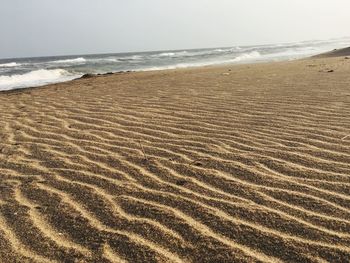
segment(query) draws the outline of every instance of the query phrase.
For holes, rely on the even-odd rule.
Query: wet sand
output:
[[[31,89],[0,93],[0,262],[313,262],[350,262],[350,60],[341,57],[274,63],[107,75]]]

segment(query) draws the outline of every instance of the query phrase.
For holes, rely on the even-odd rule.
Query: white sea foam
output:
[[[259,52],[255,51],[252,52],[246,53],[245,53],[238,56],[231,61],[234,62],[239,62],[244,61],[253,60],[257,59],[261,57],[261,54]]]
[[[166,53],[162,53],[156,56],[163,57],[172,57],[176,55],[176,53],[172,52],[168,52]]]
[[[143,56],[139,55],[134,55],[130,57],[128,57],[132,60],[139,60],[143,58]]]
[[[112,57],[106,57],[104,58],[91,58],[87,60],[87,63],[95,63],[100,64],[107,63],[116,62],[120,62],[118,58]]]
[[[21,64],[15,62],[12,62],[8,63],[0,64],[0,68],[10,68],[20,66]]]
[[[200,50],[180,51],[172,52],[165,52],[157,54],[152,55],[151,57],[154,58],[180,58],[193,57],[210,56],[214,56],[224,54],[222,55],[228,54],[233,52],[237,52],[242,49],[238,47],[234,47],[230,48],[220,48],[216,49]]]
[[[141,55],[131,55],[133,56],[129,56],[119,57],[116,59],[119,61],[138,61],[143,59],[145,57]]]
[[[262,57],[260,53],[256,51],[254,51],[249,53],[245,53],[233,59],[224,58],[222,59],[206,61],[205,60],[191,63],[185,63],[187,62],[169,65],[154,67],[150,67],[140,68],[136,70],[143,71],[152,71],[165,70],[183,68],[190,68],[197,67],[210,66],[223,64],[240,63],[244,62],[245,61],[249,62],[253,61],[258,60]]]
[[[181,63],[170,65],[155,67],[148,67],[137,69],[139,71],[157,71],[175,69],[188,68],[201,67],[215,65],[219,64],[228,63],[228,61],[202,61],[204,62],[186,63]]]
[[[104,62],[102,61],[113,62],[118,62],[120,61],[116,58],[105,58],[100,61]]]
[[[40,69],[23,74],[19,75],[4,76],[0,76],[0,90],[9,90],[15,88],[19,88],[33,86],[37,86],[46,84],[51,83],[63,81],[70,80],[76,77],[65,70],[61,69],[57,69],[51,70]]]
[[[221,49],[215,49],[214,52],[219,53],[230,51],[227,49],[223,49],[219,48]]]
[[[165,58],[170,57],[170,58],[174,57],[178,58],[182,57],[186,57],[191,56],[197,52],[193,52],[191,53],[187,51],[177,51],[175,52],[165,52],[157,54],[155,54],[150,57],[155,58]]]
[[[52,61],[51,63],[64,64],[68,63],[67,64],[81,63],[85,63],[86,61],[86,59],[82,57],[78,57],[80,58],[71,59],[67,59],[61,60]]]
[[[233,64],[288,60],[305,57],[349,45],[350,38],[343,39],[322,41],[310,41],[290,43],[285,43],[269,45],[222,47],[210,49],[167,51],[124,54],[97,55],[80,57],[78,56],[68,59],[64,57],[54,59],[44,58],[9,60],[0,63],[0,90],[33,86],[54,82],[61,82],[78,76],[67,73],[70,72],[82,71],[81,74],[88,73],[96,73],[115,72],[129,70],[137,71],[140,70],[158,70],[195,67],[223,64]],[[68,71],[63,71],[55,68],[63,68]]]

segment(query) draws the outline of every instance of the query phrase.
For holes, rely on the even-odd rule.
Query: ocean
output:
[[[89,55],[63,56],[7,59],[0,59],[0,91],[38,86],[66,81],[78,78],[86,73],[101,74],[109,72],[130,71],[146,71],[172,69],[204,66],[224,64],[233,64],[291,60],[302,58],[339,48],[350,46],[350,37],[326,40],[306,41],[302,42],[266,45],[246,46],[239,46],[219,48],[163,51]]]

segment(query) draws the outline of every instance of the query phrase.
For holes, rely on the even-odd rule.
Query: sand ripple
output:
[[[42,88],[0,94],[0,262],[350,262],[350,63],[342,58],[272,64],[220,68],[114,75],[53,85]],[[335,72],[327,73],[327,68],[336,68]]]

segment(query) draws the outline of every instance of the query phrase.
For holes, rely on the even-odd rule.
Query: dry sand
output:
[[[79,80],[39,88],[0,93],[0,262],[268,262],[350,262],[350,60],[338,57],[289,62],[153,72],[118,74]]]

